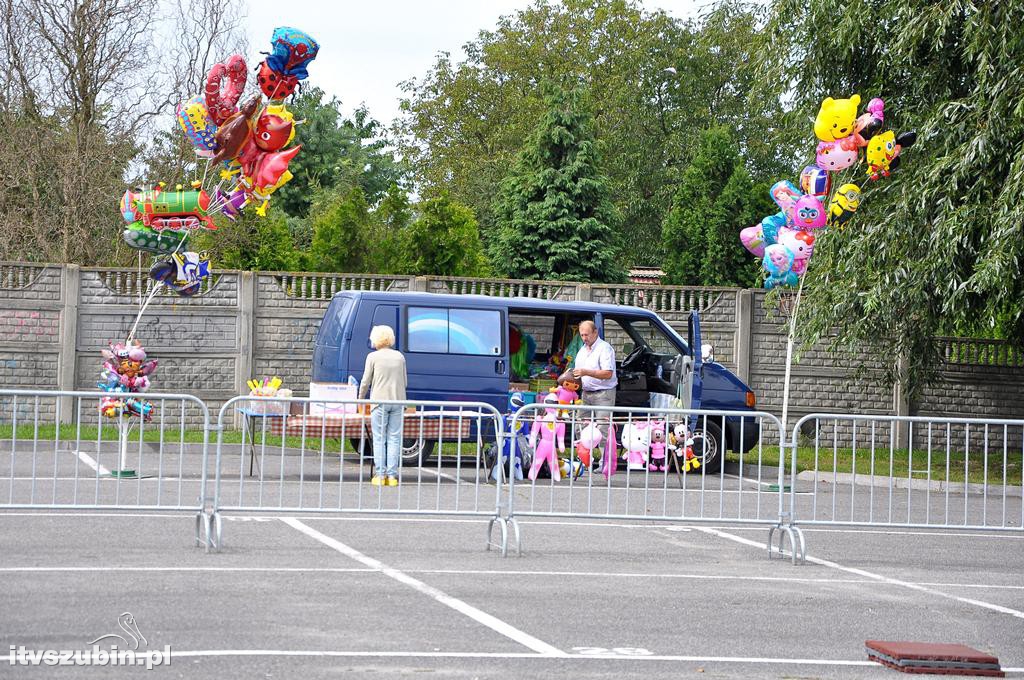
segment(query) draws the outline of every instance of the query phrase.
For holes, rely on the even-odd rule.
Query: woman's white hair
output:
[[[383,347],[393,347],[395,343],[395,335],[393,330],[390,326],[384,325],[380,325],[372,327],[369,340],[375,349],[380,349]]]

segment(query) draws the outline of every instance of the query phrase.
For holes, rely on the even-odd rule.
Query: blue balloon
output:
[[[766,279],[764,286],[766,289],[770,290],[776,287],[783,287],[790,288],[797,287],[799,283],[799,279],[798,275],[791,271],[779,276],[771,276]]]
[[[786,215],[782,212],[765,217],[761,222],[764,241],[765,246],[773,245],[778,243],[778,233],[780,228],[786,225]]]

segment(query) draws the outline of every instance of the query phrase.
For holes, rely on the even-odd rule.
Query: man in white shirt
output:
[[[615,353],[611,345],[599,337],[594,321],[586,320],[579,324],[579,333],[584,345],[576,356],[572,375],[581,381],[582,400],[585,405],[615,407],[617,381]],[[580,415],[585,419],[595,418],[606,441],[608,433],[609,412],[582,411]]]

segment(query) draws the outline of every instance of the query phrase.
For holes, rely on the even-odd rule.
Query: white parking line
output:
[[[110,475],[110,470],[100,464],[85,452],[77,450],[74,452],[79,459],[95,471],[97,471],[101,475]]]
[[[806,561],[868,578],[880,582],[903,587],[934,595],[1013,616],[1024,620],[1024,612],[1003,606],[974,599],[952,595],[920,584],[904,581],[884,576],[853,567],[848,567],[831,561],[813,557],[808,555]],[[765,542],[758,542],[718,530],[698,526],[699,531],[763,550],[766,546]]]
[[[282,518],[281,521],[342,554],[418,591],[451,608],[542,655],[550,657],[563,657],[568,656],[565,652],[524,632],[497,618],[418,580],[316,530],[296,518]]]

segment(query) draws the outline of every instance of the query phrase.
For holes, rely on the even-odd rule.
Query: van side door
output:
[[[510,363],[508,354],[507,313],[502,307],[480,307],[468,304],[464,307],[448,306],[432,306],[426,303],[421,305],[410,304],[405,307],[404,340],[410,399],[458,401],[485,401],[502,411],[507,407]]]

